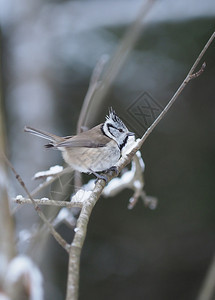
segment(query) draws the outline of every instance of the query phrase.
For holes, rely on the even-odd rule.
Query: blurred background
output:
[[[145,176],[145,189],[148,195],[156,196],[159,201],[156,210],[147,209],[140,200],[133,210],[127,210],[128,199],[133,195],[131,191],[125,190],[115,198],[101,198],[94,209],[90,221],[81,260],[80,299],[113,299],[188,300],[197,298],[215,251],[215,192],[214,188],[215,170],[215,40],[203,58],[207,65],[204,73],[189,84],[166,116],[147,139],[141,151],[146,165]],[[139,0],[80,1],[40,0],[0,0],[0,8],[2,93],[4,101],[9,157],[30,190],[38,184],[31,180],[36,171],[47,170],[50,166],[63,163],[59,151],[48,151],[43,148],[44,141],[23,133],[23,126],[28,125],[61,135],[75,134],[82,104],[88,88],[91,75],[96,64],[103,55],[110,60],[105,64],[104,74],[124,37],[142,9],[144,2]],[[114,107],[118,114],[140,138],[146,129],[131,111],[137,103],[135,98],[143,92],[160,111],[164,107],[182,82],[203,47],[215,29],[215,4],[214,0],[196,1],[177,1],[163,0],[154,3],[144,18],[136,42],[130,45],[130,50],[113,78],[113,82],[97,110],[94,105],[95,114],[91,120],[93,126],[104,120],[110,106]],[[40,242],[31,254],[41,268],[44,278],[45,299],[65,299],[68,257],[64,250],[50,237],[45,246],[40,248]],[[35,224],[39,220],[31,206],[22,207],[15,214],[17,235]],[[11,195],[24,194],[17,182],[11,177]],[[58,229],[66,239],[72,241],[73,231],[64,225]],[[20,252],[24,254],[29,245],[19,242]]]

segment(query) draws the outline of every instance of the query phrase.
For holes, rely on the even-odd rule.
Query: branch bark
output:
[[[81,208],[83,206],[83,202],[81,201],[73,201],[69,202],[65,201],[58,201],[49,199],[45,199],[43,198],[41,199],[34,199],[34,203],[38,205],[54,206],[63,207],[71,208],[73,207],[77,207]],[[21,205],[24,204],[33,204],[31,199],[29,198],[12,198],[13,202],[14,202]]]
[[[79,274],[80,266],[80,258],[81,252],[86,235],[87,227],[92,210],[99,198],[105,186],[104,180],[98,180],[95,186],[89,199],[83,203],[83,206],[79,217],[77,221],[77,225],[75,231],[75,235],[72,243],[70,249],[69,255],[68,276],[67,289],[67,293],[66,300],[73,300],[78,299]]]

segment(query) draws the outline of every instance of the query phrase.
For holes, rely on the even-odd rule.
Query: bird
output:
[[[72,136],[61,137],[29,126],[24,126],[24,131],[45,139],[50,142],[44,146],[47,148],[51,148],[61,150],[64,161],[73,169],[83,173],[94,174],[99,179],[107,180],[106,176],[99,174],[100,172],[104,173],[114,169],[117,172],[116,164],[120,158],[123,149],[126,145],[130,136],[134,136],[135,134],[129,131],[124,123],[117,115],[115,111],[111,108],[106,118],[105,122],[98,125],[86,131],[84,131],[76,135]]]

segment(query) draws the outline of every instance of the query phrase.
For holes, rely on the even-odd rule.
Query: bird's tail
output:
[[[55,147],[57,143],[62,142],[63,138],[60,137],[56,135],[43,131],[27,126],[25,126],[24,129],[25,132],[28,132],[32,134],[45,139],[49,141],[50,141],[50,143],[46,145],[44,146],[48,148],[52,147]]]

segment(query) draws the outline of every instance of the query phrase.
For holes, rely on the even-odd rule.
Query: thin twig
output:
[[[205,45],[198,57],[192,67],[189,73],[192,74],[193,74],[200,61],[204,55],[210,45],[213,41],[215,37],[215,32],[213,32],[213,33]]]
[[[58,201],[49,199],[45,199],[41,198],[43,199],[34,199],[34,203],[38,205],[54,206],[63,207],[71,208],[73,207],[77,207],[81,208],[83,206],[83,202],[81,201],[73,201],[69,202],[65,201]],[[13,202],[14,202],[21,205],[24,204],[33,204],[31,199],[27,198],[12,198]]]
[[[87,227],[90,215],[94,206],[98,200],[105,186],[104,180],[98,180],[92,193],[88,201],[87,200],[84,204],[77,222],[76,232],[70,249],[69,260],[68,278],[67,287],[67,295],[66,299],[69,300],[71,299],[76,300],[78,297],[78,287],[79,275],[80,257],[81,251],[86,235]],[[213,34],[198,57],[184,80],[181,85],[161,113],[153,123],[148,129],[134,148],[126,155],[120,159],[118,167],[120,171],[127,165],[131,162],[135,154],[141,147],[146,139],[149,135],[162,119],[178,97],[181,93],[190,80],[196,78],[195,74],[201,74],[202,72],[193,73],[195,70],[200,60],[203,56],[214,38],[215,34]],[[107,174],[108,182],[116,176],[115,172],[111,172]],[[204,63],[201,69],[202,71],[204,68]]]
[[[203,49],[194,63],[183,82],[173,96],[164,109],[160,114],[155,120],[142,137],[138,145],[131,151],[131,156],[134,151],[135,154],[137,150],[139,150],[142,145],[145,141],[146,139],[153,130],[157,125],[163,118],[167,112],[181,93],[190,80],[194,79],[201,75],[204,70],[206,66],[206,63],[204,62],[201,67],[199,71],[195,72],[195,70],[203,56],[214,39],[215,37],[215,31],[211,36],[210,38],[205,45]]]
[[[67,167],[63,169],[64,170],[52,176],[53,177],[49,180],[44,182],[38,186],[31,192],[31,196],[33,197],[37,194],[42,190],[48,186],[64,174],[71,172],[74,172],[71,167]]]
[[[214,256],[211,264],[206,275],[206,277],[204,281],[203,285],[201,288],[200,294],[198,296],[197,300],[210,300],[214,299],[215,287],[215,256]]]
[[[193,79],[199,77],[203,72],[206,66],[206,63],[204,62],[200,70],[195,73],[190,75],[190,79]]]
[[[142,137],[137,145],[132,150],[128,155],[129,156],[130,154],[133,158],[133,154],[136,153],[137,150],[139,150],[147,138],[154,129],[158,124],[164,117],[171,107],[175,101],[184,89],[185,87],[189,82],[191,80],[197,77],[196,74],[200,74],[201,71],[201,74],[204,68],[203,65],[206,63],[204,63],[199,71],[197,71],[197,73],[192,74],[191,69],[192,71],[192,67],[187,76],[180,86],[171,99],[163,110],[160,114],[155,120],[152,124],[147,130]]]
[[[68,252],[69,252],[70,246],[62,237],[54,228],[49,222],[44,214],[36,202],[32,197],[25,184],[21,177],[16,171],[6,156],[4,154],[4,158],[6,162],[12,171],[15,175],[16,178],[25,191],[28,196],[32,202],[36,211],[37,212],[39,216],[48,227],[51,233],[58,243]]]
[[[120,42],[117,46],[114,54],[108,63],[104,73],[103,72],[102,81],[93,96],[93,98],[88,107],[88,113],[82,124],[83,126],[90,127],[94,124],[96,119],[98,119],[98,115],[105,103],[105,98],[109,91],[111,86],[113,83],[117,75],[123,66],[125,62],[135,45],[139,37],[142,33],[144,29],[144,22],[143,24],[144,19],[151,9],[156,1],[154,0],[148,0],[143,2],[143,3],[138,11],[138,14],[136,18],[125,33]]]
[[[107,55],[103,55],[99,60],[96,65],[92,73],[90,80],[89,87],[86,94],[79,117],[77,124],[77,134],[79,134],[86,118],[89,111],[89,107],[95,93],[98,87],[99,87],[101,75],[105,65],[107,61]],[[74,184],[76,188],[76,191],[81,185],[82,187],[82,177],[80,172],[76,171],[75,170],[74,179]]]
[[[94,94],[98,87],[100,82],[100,78],[105,65],[107,61],[107,55],[103,55],[99,60],[96,65],[93,71],[91,76],[88,90],[84,99],[81,111],[79,117],[77,125],[77,134],[81,132],[81,127],[83,126],[84,122],[85,119],[87,118],[88,110]]]

